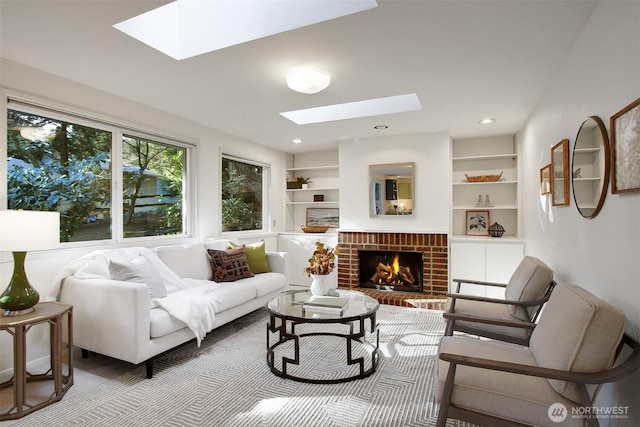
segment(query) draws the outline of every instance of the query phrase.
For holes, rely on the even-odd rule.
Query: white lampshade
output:
[[[58,247],[60,242],[60,212],[31,211],[21,210],[8,210],[6,211],[0,211],[0,251],[18,252],[22,252],[52,249]]]
[[[329,75],[324,73],[313,67],[309,66],[302,66],[290,70],[286,78],[287,86],[291,89],[295,91],[307,94],[313,94],[321,91],[328,87],[331,79]]]

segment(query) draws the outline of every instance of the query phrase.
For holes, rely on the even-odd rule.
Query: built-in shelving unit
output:
[[[288,230],[299,231],[301,226],[306,224],[306,208],[339,208],[339,177],[338,154],[337,149],[335,152],[305,153],[290,156],[290,166],[286,170],[287,179],[299,177],[310,178],[309,188],[299,189],[286,189],[287,223]]]
[[[458,139],[452,141],[452,235],[457,236],[466,236],[466,210],[488,210],[491,224],[497,222],[505,228],[505,237],[518,237],[518,180],[516,144],[512,135],[491,137]],[[465,176],[496,175],[501,175],[501,179],[496,182],[468,182]],[[490,204],[486,204],[486,197],[489,196]],[[478,203],[481,196],[483,203]]]

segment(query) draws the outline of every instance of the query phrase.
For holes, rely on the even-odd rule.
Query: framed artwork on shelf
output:
[[[611,117],[610,122],[611,135],[610,139],[612,146],[612,168],[613,172],[612,187],[612,193],[623,193],[640,191],[640,97]]]
[[[490,214],[488,210],[466,210],[466,234],[470,236],[489,236]]]
[[[541,195],[550,194],[551,192],[550,182],[551,168],[551,164],[549,164],[540,169],[540,183]]]
[[[552,199],[552,206],[564,206],[569,205],[569,160],[568,153],[569,139],[564,139],[551,148],[551,164],[552,180],[550,178]]]
[[[306,208],[306,226],[326,226],[332,228],[339,228],[339,208]]]

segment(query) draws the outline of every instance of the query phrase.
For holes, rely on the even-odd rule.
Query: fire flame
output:
[[[392,264],[393,270],[396,275],[399,273],[400,268],[399,259],[399,255],[397,254],[395,254],[394,259]]]

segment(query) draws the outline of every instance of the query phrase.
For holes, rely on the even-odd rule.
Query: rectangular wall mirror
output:
[[[412,215],[414,204],[414,179],[415,163],[410,162],[406,163],[401,163],[370,165],[370,183],[369,187],[370,201],[370,216],[405,215]]]

